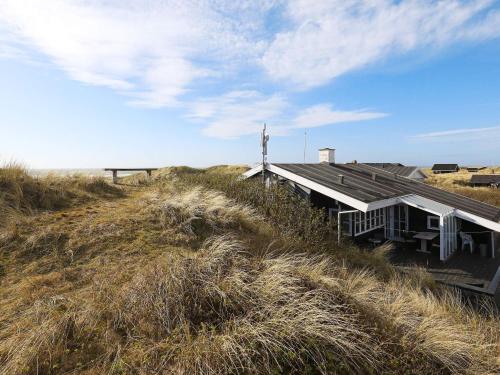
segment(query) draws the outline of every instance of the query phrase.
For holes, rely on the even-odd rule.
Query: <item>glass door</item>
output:
[[[405,205],[396,205],[398,206],[394,206],[394,235],[395,239],[399,239],[400,240],[404,239],[407,227],[407,206]]]
[[[386,233],[387,237],[393,240],[399,241],[403,240],[407,229],[408,221],[408,207],[405,205],[396,205],[388,208],[388,217],[389,215],[388,225]]]

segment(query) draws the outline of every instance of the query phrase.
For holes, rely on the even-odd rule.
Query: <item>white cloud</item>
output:
[[[500,32],[500,12],[491,9],[491,0],[460,1],[454,0],[437,2],[429,0],[400,1],[378,0],[339,0],[325,1],[291,0],[286,3],[280,0],[238,1],[223,0],[215,2],[207,0],[151,0],[146,3],[129,0],[73,0],[1,0],[0,5],[0,56],[26,57],[27,50],[45,55],[74,79],[88,84],[108,87],[131,96],[133,104],[157,107],[176,104],[178,97],[187,92],[197,79],[215,77],[220,82],[228,79],[228,73],[237,75],[244,66],[255,67],[261,64],[272,78],[294,83],[305,88],[323,84],[340,75],[398,53],[402,53],[421,47],[445,45],[458,40],[476,40],[498,36]],[[290,23],[281,23],[277,31],[267,23],[271,11],[282,11]]]
[[[328,104],[322,104],[295,111],[284,95],[276,95],[266,96],[254,91],[234,91],[219,97],[202,100],[192,104],[189,117],[193,119],[201,119],[209,125],[202,130],[204,134],[212,137],[225,138],[232,138],[257,133],[261,131],[263,123],[267,122],[270,135],[287,135],[290,130],[298,128],[309,128],[342,123],[370,120],[388,116],[384,113],[371,112],[363,110],[349,111],[332,110]]]
[[[284,97],[280,95],[272,95],[267,97],[255,91],[235,91],[219,97],[202,100],[193,104],[191,111],[189,116],[194,119],[200,119],[209,124],[203,129],[203,133],[208,136],[222,138],[235,138],[244,135],[254,134],[259,132],[265,122],[270,124],[269,129],[272,134],[283,134],[284,129],[281,125],[276,125],[285,110],[290,106]]]
[[[257,41],[252,41],[250,33],[259,26],[259,14],[270,6],[264,1],[237,5],[221,2],[214,5],[207,1],[154,0],[146,3],[129,0],[94,1],[32,0],[3,0],[0,4],[0,26],[1,42],[0,54],[13,56],[17,51],[30,49],[35,53],[41,52],[76,80],[93,85],[105,86],[132,96],[133,104],[157,107],[176,103],[176,98],[186,92],[193,81],[211,74],[211,70],[220,69],[227,64],[233,64],[253,58],[263,46]],[[203,66],[199,66],[193,61],[203,59]],[[223,15],[228,12],[235,14],[231,19]]]
[[[375,119],[387,115],[380,112],[364,110],[339,110],[323,102],[304,109],[298,109],[288,101],[286,93],[265,95],[253,90],[232,92],[216,98],[204,98],[205,82],[222,90],[235,82],[244,87],[256,88],[256,82],[265,85],[262,75],[262,66],[270,77],[305,88],[323,84],[338,76],[394,55],[425,47],[441,47],[456,41],[474,41],[500,35],[500,11],[492,9],[490,0],[461,1],[401,0],[340,0],[322,1],[300,0],[241,0],[150,0],[146,2],[131,0],[0,0],[0,57],[36,59],[41,55],[64,71],[73,79],[87,84],[107,87],[126,96],[132,105],[149,107],[182,106],[190,117],[208,125],[203,130],[205,135],[229,138],[259,132],[263,122],[268,122],[273,134],[285,134],[292,129]]]
[[[387,116],[387,113],[376,112],[372,112],[364,110],[348,111],[332,110],[329,104],[320,104],[305,109],[293,120],[293,127],[300,128],[309,128],[340,123],[354,122],[375,119]]]
[[[500,139],[500,126],[493,127],[461,129],[457,129],[435,132],[424,133],[410,136],[410,139],[418,141],[439,141],[443,142],[456,141],[466,141],[468,142],[476,140],[486,140],[490,142]]]
[[[500,12],[491,8],[492,0],[460,1],[456,0],[442,1],[420,0],[406,1],[374,0],[343,0],[325,1],[293,0],[288,3],[286,14],[292,25],[289,30],[278,33],[262,59],[262,64],[272,78],[291,82],[303,89],[323,84],[341,75],[394,55],[425,47],[441,47],[460,40],[477,40],[500,36]]]

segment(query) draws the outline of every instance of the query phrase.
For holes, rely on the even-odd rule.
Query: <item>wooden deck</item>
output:
[[[439,259],[439,254],[435,251],[429,254],[417,252],[414,248],[396,246],[398,247],[389,255],[392,263],[398,266],[405,267],[419,266],[424,268],[438,281],[448,284],[460,286],[471,286],[471,292],[476,288],[491,290],[493,280],[494,281],[495,297],[498,303],[500,300],[500,284],[495,276],[500,266],[500,256],[497,254],[496,258],[486,257],[482,257],[478,254],[471,254],[467,251],[463,252],[459,251],[451,257],[448,261],[443,263]]]

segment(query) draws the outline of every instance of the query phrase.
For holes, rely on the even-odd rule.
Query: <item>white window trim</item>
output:
[[[385,225],[385,211],[382,207],[365,213],[360,211],[356,211],[353,216],[354,216],[354,236],[358,236],[369,232],[379,228],[383,228]]]
[[[432,230],[440,230],[440,222],[439,224],[440,217],[438,216],[428,215],[427,218],[427,229]],[[432,219],[437,220],[437,226],[432,226],[431,224],[431,220],[434,220]]]

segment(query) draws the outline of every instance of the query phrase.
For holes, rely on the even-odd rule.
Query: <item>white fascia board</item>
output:
[[[452,207],[440,204],[440,203],[435,202],[442,208],[441,212],[431,206],[434,201],[427,198],[422,197],[418,195],[413,194],[409,194],[409,195],[398,197],[398,203],[402,203],[433,214],[440,217],[448,213],[452,213],[454,209]]]
[[[339,214],[354,213],[359,212],[359,210],[348,210],[344,211],[338,211]]]
[[[367,211],[369,211],[382,208],[389,207],[397,204],[400,203],[399,198],[401,197],[393,197],[395,198],[390,198],[382,200],[371,202],[368,204]]]
[[[466,220],[482,226],[486,228],[490,229],[496,232],[500,232],[500,223],[485,219],[473,214],[460,210],[456,209],[454,213],[455,213],[455,216]]]
[[[252,177],[257,174],[261,172],[262,172],[262,164],[260,164],[255,167],[249,170],[242,174],[241,178],[246,179]]]
[[[331,198],[337,200],[341,202],[357,209],[361,211],[366,212],[368,208],[368,204],[364,202],[360,201],[349,196],[332,189],[326,187],[318,183],[312,181],[308,179],[297,175],[284,169],[278,167],[271,164],[266,165],[266,169],[270,171],[297,183]]]

